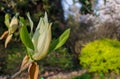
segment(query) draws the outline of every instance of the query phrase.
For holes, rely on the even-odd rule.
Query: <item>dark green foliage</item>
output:
[[[81,9],[81,13],[84,14],[88,13],[92,13],[92,2],[91,4],[92,0],[79,0],[82,4],[83,5]],[[93,1],[94,1],[95,0],[93,0]]]
[[[102,40],[97,40],[93,42],[91,42],[86,45],[85,46],[81,51],[81,54],[79,55],[80,63],[83,67],[84,68],[89,69],[89,72],[104,72],[102,73],[112,72],[119,73],[120,71],[120,42],[116,40],[106,39],[100,39]]]
[[[57,51],[49,54],[48,55],[44,60],[40,61],[40,65],[44,66],[44,67],[48,66],[46,67],[52,67],[60,69],[59,68],[62,70],[64,70],[71,69],[73,66],[72,55],[69,54],[67,49],[62,47],[62,48],[57,49],[59,50],[55,50]]]
[[[15,73],[15,72],[19,70],[21,63],[19,63],[23,61],[22,60],[26,53],[25,51],[25,47],[22,45],[20,44],[22,43],[16,42],[14,40],[14,44],[13,42],[13,40],[8,46],[5,51],[4,47],[2,47],[1,46],[0,51],[3,51],[0,53],[0,57],[1,61],[0,62],[1,66],[0,67],[1,67],[0,71],[0,75],[6,74],[10,74],[8,75],[13,74]],[[1,55],[2,54],[4,55]]]

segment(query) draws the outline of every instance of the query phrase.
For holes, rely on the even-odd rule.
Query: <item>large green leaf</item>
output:
[[[5,14],[5,21],[4,22],[7,27],[8,29],[9,27],[10,22],[10,18],[9,14]]]
[[[24,45],[29,48],[34,50],[34,47],[29,35],[25,22],[24,18],[20,17],[20,21],[22,26],[20,30],[20,37]]]
[[[63,34],[57,39],[52,41],[50,45],[49,52],[53,51],[59,48],[64,45],[64,44],[67,40],[70,34],[70,29],[68,29],[63,32],[65,33],[61,33]]]
[[[56,50],[57,49],[61,47],[67,40],[70,34],[70,29],[68,29],[63,32],[65,33],[61,33],[63,34],[58,38],[58,43],[54,49]]]

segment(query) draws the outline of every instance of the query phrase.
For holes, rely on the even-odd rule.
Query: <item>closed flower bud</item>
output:
[[[34,60],[41,60],[42,59],[47,55],[49,47],[51,40],[51,25],[53,24],[49,23],[48,22],[47,17],[47,13],[44,18],[41,18],[39,23],[33,36],[32,40],[34,47],[35,48],[34,53],[32,57]]]
[[[9,27],[9,31],[8,29],[9,33],[10,34],[11,34],[15,32],[17,30],[18,26],[18,21],[17,17],[14,16],[11,21]]]

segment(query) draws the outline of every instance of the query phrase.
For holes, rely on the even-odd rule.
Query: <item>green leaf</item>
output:
[[[20,37],[24,45],[29,48],[33,50],[34,50],[34,47],[29,35],[28,30],[27,30],[24,18],[20,17],[20,19],[22,26],[20,30]]]
[[[58,43],[54,49],[55,50],[59,48],[63,45],[64,45],[64,44],[67,40],[70,34],[70,29],[68,29],[63,32],[65,33],[61,33],[63,34],[58,38]]]
[[[20,22],[21,26],[26,26],[26,23],[24,18],[22,17],[20,17]]]
[[[5,21],[4,22],[7,27],[8,28],[9,28],[10,20],[9,22],[10,18],[9,14],[5,14]]]
[[[50,45],[49,52],[56,50],[62,46],[64,45],[64,44],[67,40],[70,34],[70,29],[68,29],[63,32],[65,33],[61,33],[63,34],[57,39],[52,41]]]

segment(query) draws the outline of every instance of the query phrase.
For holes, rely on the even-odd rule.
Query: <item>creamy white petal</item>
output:
[[[41,17],[37,26],[36,30],[39,30],[42,22],[43,21],[43,17],[42,19]]]
[[[49,23],[45,23],[44,19],[42,19],[42,22],[40,26],[40,31],[39,29],[40,34],[43,33],[47,28],[48,30],[48,28],[47,24]]]
[[[48,17],[46,11],[45,14],[44,19],[45,23],[48,23]]]
[[[38,43],[38,39],[40,35],[39,31],[35,31],[34,35],[33,36],[32,41],[36,52],[37,45]]]
[[[33,59],[37,60],[41,60],[43,58],[47,55],[50,43],[51,39],[51,24],[50,24],[47,30],[48,31],[44,33],[46,34],[44,37],[44,41],[42,40],[43,41],[39,43],[38,47],[40,47],[42,48],[39,48],[39,52],[34,54],[33,57]],[[43,46],[40,46],[41,45]]]

